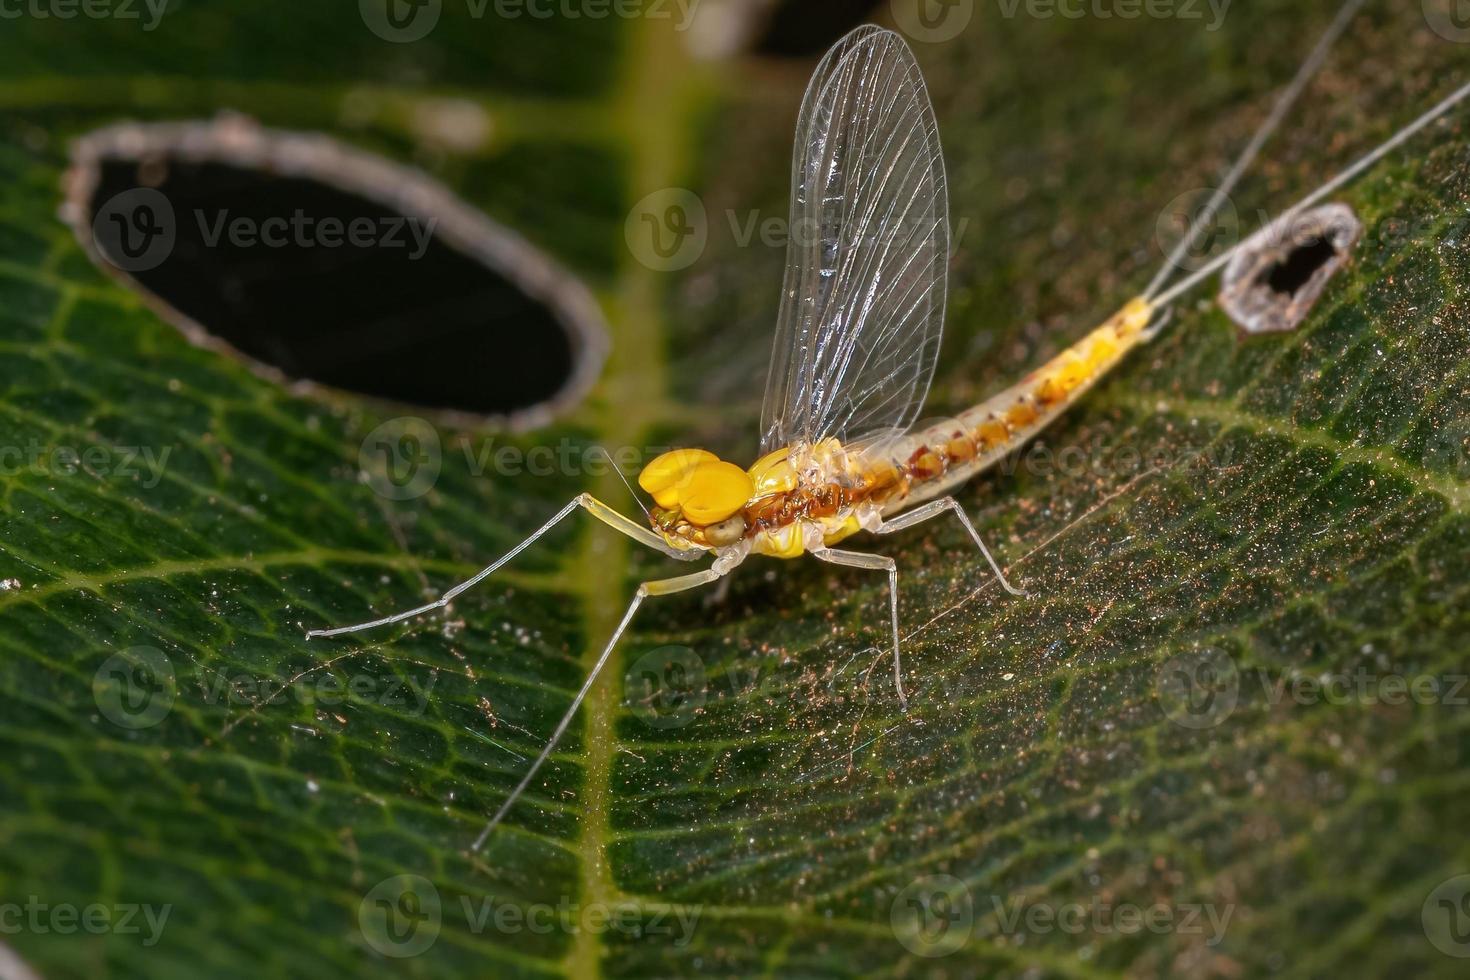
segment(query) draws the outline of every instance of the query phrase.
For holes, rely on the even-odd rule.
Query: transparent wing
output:
[[[881,428],[908,429],[919,413],[933,374],[942,333],[948,248],[947,193],[936,124],[923,79],[907,45],[893,32],[866,25],[851,32],[825,56],[808,87],[798,122],[794,154],[790,234],[782,299],[762,415],[762,452],[834,436],[844,438]]]

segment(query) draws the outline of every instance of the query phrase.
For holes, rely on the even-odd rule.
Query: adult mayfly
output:
[[[703,571],[641,583],[614,632],[544,748],[471,847],[477,851],[553,751],[644,599],[704,587],[726,576],[753,553],[788,559],[807,553],[825,562],[883,572],[887,576],[895,689],[905,706],[900,655],[897,567],[892,558],[835,547],[857,532],[893,533],[946,514],[958,520],[1006,590],[1018,595],[951,491],[1020,446],[1054,420],[1129,352],[1158,333],[1168,304],[1223,265],[1229,251],[1165,292],[1161,284],[1204,221],[1198,220],[1150,287],[1082,339],[1011,388],[945,421],[911,431],[936,370],[944,312],[949,245],[946,179],[933,109],[916,63],[903,39],[889,31],[866,25],[845,36],[821,61],[806,92],[796,131],[790,225],[811,232],[792,236],[762,414],[759,459],[746,469],[699,449],[674,450],[647,463],[637,482],[655,501],[646,527],[584,492],[508,553],[428,605],[354,626],[310,631],[309,636],[331,636],[398,622],[442,607],[504,565],[578,508],[649,547],[681,560],[714,559]],[[1216,194],[1218,203],[1315,70],[1361,0],[1349,0]],[[1470,93],[1467,84],[1283,215],[1283,220],[1342,186]]]

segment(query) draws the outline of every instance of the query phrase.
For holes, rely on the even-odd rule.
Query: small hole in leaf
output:
[[[118,126],[92,134],[75,144],[66,213],[92,259],[133,286],[197,343],[239,355],[271,378],[338,389],[439,412],[487,416],[525,426],[539,423],[580,396],[599,371],[606,337],[597,308],[584,287],[538,251],[418,172],[319,136],[268,131],[235,116],[214,122]]]
[[[1227,265],[1219,298],[1222,309],[1248,334],[1294,330],[1310,312],[1333,275],[1341,268],[1361,234],[1361,223],[1348,206],[1331,203],[1270,224],[1244,243]]]
[[[1328,239],[1317,238],[1294,248],[1281,260],[1272,265],[1266,276],[1267,285],[1275,292],[1288,296],[1294,295],[1309,282],[1314,274],[1337,255],[1337,251]]]

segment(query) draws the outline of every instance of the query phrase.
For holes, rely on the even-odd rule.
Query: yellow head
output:
[[[638,477],[639,485],[654,498],[658,508],[654,514],[655,526],[666,534],[672,534],[696,545],[718,547],[738,542],[745,532],[745,522],[741,512],[754,495],[755,485],[746,471],[704,450],[682,449],[664,453],[649,463]]]

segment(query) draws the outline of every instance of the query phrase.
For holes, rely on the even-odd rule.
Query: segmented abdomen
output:
[[[1024,443],[1060,415],[1142,339],[1153,311],[1146,302],[1138,298],[1079,341],[1011,388],[949,420],[945,420],[866,452],[859,467],[863,474],[863,497],[880,505],[885,515],[942,495],[990,466]]]

